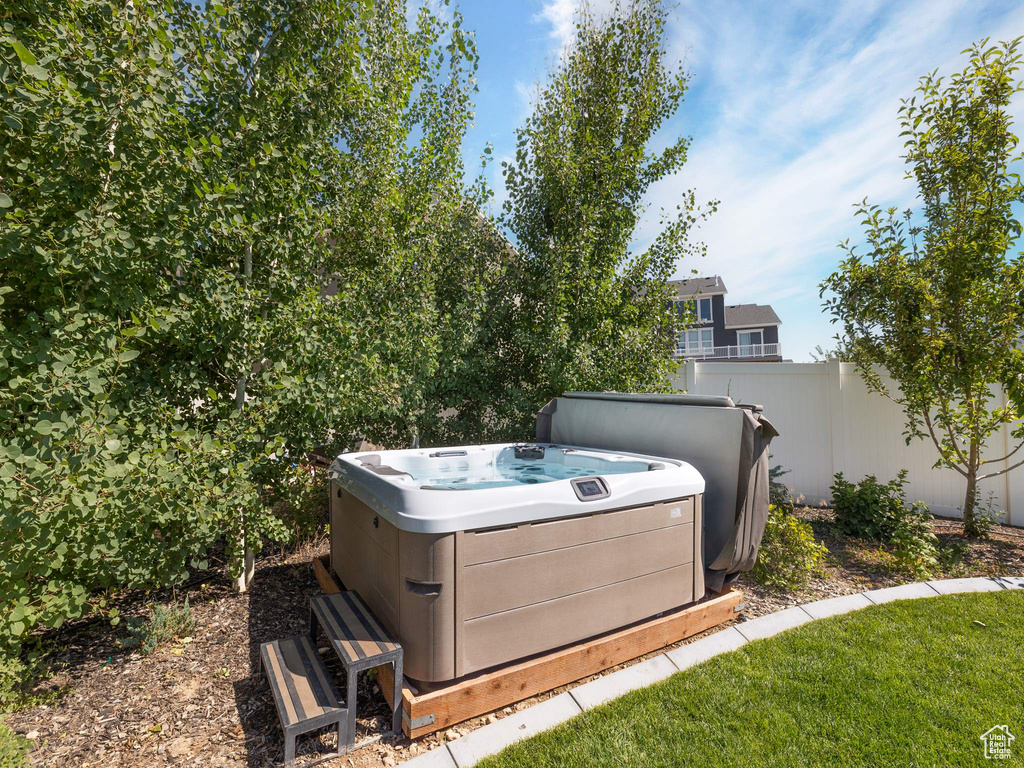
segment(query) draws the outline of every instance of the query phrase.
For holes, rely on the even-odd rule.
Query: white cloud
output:
[[[730,289],[730,301],[773,303],[783,322],[785,354],[804,360],[816,344],[826,344],[835,331],[819,311],[818,282],[835,268],[841,255],[837,242],[861,234],[852,205],[866,197],[880,205],[907,208],[915,203],[915,186],[905,179],[897,112],[901,98],[912,95],[919,77],[935,67],[948,74],[965,66],[960,51],[985,35],[1001,41],[1024,33],[1024,5],[970,0],[918,0],[897,4],[876,0],[846,0],[830,3],[709,3],[704,0],[685,0],[675,9],[669,31],[668,56],[683,61],[694,76],[692,96],[655,143],[663,144],[680,132],[695,136],[689,161],[679,174],[658,184],[649,194],[650,213],[637,236],[641,247],[656,233],[659,208],[673,209],[682,191],[695,187],[699,200],[720,199],[719,210],[699,233],[709,248],[705,262],[680,264],[681,277],[695,267],[705,274],[721,273]],[[579,0],[549,0],[534,19],[550,26],[550,34],[560,53],[572,39]],[[601,0],[596,9],[603,13],[611,3]]]
[[[563,51],[574,41],[576,16],[582,7],[586,6],[598,16],[606,14],[615,6],[615,0],[548,0],[534,18],[536,22],[551,24],[550,36],[558,41],[559,52]]]
[[[787,355],[804,360],[816,344],[825,344],[834,332],[826,317],[820,314],[817,285],[835,267],[841,255],[836,246],[841,239],[857,240],[860,230],[851,205],[865,197],[884,206],[911,207],[915,199],[914,185],[905,179],[897,113],[900,98],[911,95],[921,74],[936,67],[948,73],[964,66],[960,51],[985,34],[1003,40],[1024,31],[1024,9],[1016,8],[1009,16],[966,2],[929,0],[897,6],[851,2],[827,6],[826,18],[776,4],[766,13],[742,16],[721,5],[682,6],[673,29],[670,51],[691,50],[688,63],[695,75],[695,104],[684,104],[674,129],[694,134],[695,140],[687,167],[651,191],[652,211],[673,205],[682,191],[694,187],[700,199],[720,199],[719,209],[699,235],[708,244],[708,258],[697,267],[703,274],[723,274],[733,300],[774,304],[783,321]],[[649,219],[640,234],[640,243],[653,236],[657,224]],[[681,264],[681,276],[696,265]]]
[[[549,23],[551,27],[550,35],[557,40],[562,50],[572,41],[574,33],[574,18],[579,5],[579,0],[549,0],[535,16],[536,21]]]

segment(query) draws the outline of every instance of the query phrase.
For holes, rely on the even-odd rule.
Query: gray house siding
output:
[[[725,295],[717,295],[712,297],[713,336],[714,346],[722,346],[735,342],[726,341],[729,333],[725,328]]]
[[[712,301],[712,323],[697,323],[691,326],[691,330],[711,327],[713,331],[713,345],[718,346],[736,343],[726,341],[730,334],[735,341],[735,333],[725,330],[725,312],[724,295],[714,295],[710,297]],[[677,308],[680,313],[685,312],[684,307],[695,299],[677,301]]]
[[[728,330],[722,329],[722,337],[723,341],[720,342],[717,328],[716,326],[715,341],[716,346],[722,346],[726,345],[731,346],[739,344],[738,333],[746,329],[732,329]],[[759,326],[751,328],[756,331],[759,327],[763,332],[763,344],[774,344],[779,342],[779,331],[778,326]]]

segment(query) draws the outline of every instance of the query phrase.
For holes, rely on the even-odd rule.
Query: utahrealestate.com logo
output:
[[[997,725],[982,735],[980,738],[984,743],[984,755],[986,759],[1007,760],[1011,758],[1011,747],[1012,743],[1015,739],[1014,735],[1010,732],[1007,725]]]

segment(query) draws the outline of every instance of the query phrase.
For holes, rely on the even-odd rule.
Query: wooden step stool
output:
[[[391,663],[394,671],[394,686],[392,726],[394,734],[401,734],[402,723],[403,649],[379,623],[354,590],[316,596],[310,603],[310,633],[315,645],[318,632],[322,630],[346,669],[347,685],[346,703],[349,721],[348,732],[351,746],[354,740],[356,713],[356,688],[358,672]]]
[[[290,766],[295,757],[295,740],[297,735],[328,726],[338,725],[338,754],[344,754],[352,741],[350,721],[347,715],[347,708],[341,706],[338,693],[322,660],[308,636],[298,636],[261,644],[262,668],[269,683],[285,736],[285,766]]]

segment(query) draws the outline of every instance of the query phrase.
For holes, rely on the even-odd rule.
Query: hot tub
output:
[[[406,676],[422,684],[439,683],[582,640],[693,602],[704,595],[701,525],[704,478],[686,461],[625,452],[549,443],[484,445],[342,454],[331,465],[331,564],[347,588],[357,590],[377,616],[404,644]]]

